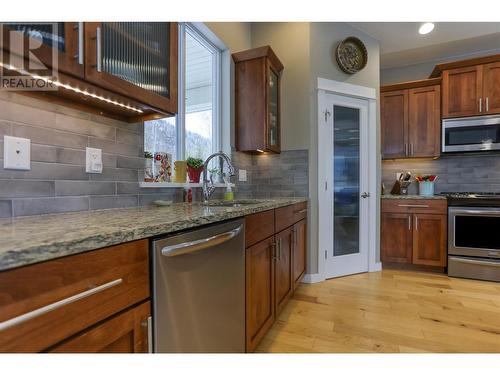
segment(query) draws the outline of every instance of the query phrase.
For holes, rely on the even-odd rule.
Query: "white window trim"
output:
[[[176,160],[182,160],[186,158],[185,141],[185,55],[184,49],[185,43],[185,30],[188,28],[202,38],[201,42],[218,52],[215,56],[215,63],[218,69],[214,69],[213,82],[219,82],[214,86],[213,99],[213,132],[212,151],[215,152],[221,150],[230,155],[231,153],[231,88],[231,53],[224,43],[202,22],[184,23],[179,22],[179,47],[178,56],[179,60],[178,91],[179,98],[178,103],[176,149]],[[139,186],[145,188],[178,188],[187,185],[172,182],[165,183],[149,182],[140,181]],[[188,185],[192,187],[197,187],[201,184],[193,184],[189,183]]]

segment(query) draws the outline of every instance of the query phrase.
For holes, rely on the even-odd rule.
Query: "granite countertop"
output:
[[[430,199],[435,200],[447,200],[446,196],[435,195],[431,196],[410,195],[392,195],[388,194],[386,195],[381,195],[382,200],[383,199],[419,199],[426,200]]]
[[[164,207],[153,206],[122,209],[117,209],[46,215],[8,219],[0,219],[0,271],[122,243],[169,233],[235,218],[267,210],[307,201],[307,198],[256,199],[254,203],[237,207],[204,206],[198,203],[190,204],[179,203]]]

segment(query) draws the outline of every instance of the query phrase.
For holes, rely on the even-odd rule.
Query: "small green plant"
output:
[[[202,159],[200,158],[187,157],[187,165],[194,169],[198,169],[202,167],[204,163]]]
[[[148,159],[152,159],[153,158],[153,154],[151,152],[147,151],[145,151],[144,154],[144,158]]]

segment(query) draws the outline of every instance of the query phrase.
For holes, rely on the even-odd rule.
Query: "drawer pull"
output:
[[[419,204],[398,204],[399,207],[403,207],[418,208],[429,208],[429,205]]]
[[[5,330],[12,327],[47,313],[79,300],[90,296],[122,283],[122,278],[115,280],[77,294],[50,304],[13,318],[0,323],[0,331]]]
[[[307,209],[308,208],[297,211],[293,212],[296,214],[302,214],[307,212],[309,210]]]

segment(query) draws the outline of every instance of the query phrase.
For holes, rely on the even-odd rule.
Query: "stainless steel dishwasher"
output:
[[[160,353],[183,353],[245,352],[245,261],[244,238],[244,219],[239,219],[228,222],[185,232],[153,241],[153,305],[154,351]]]

